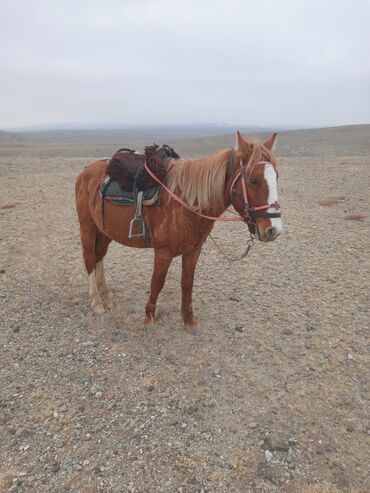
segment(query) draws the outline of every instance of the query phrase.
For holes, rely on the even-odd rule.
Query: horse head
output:
[[[280,206],[278,202],[277,185],[278,174],[276,167],[276,159],[272,151],[278,134],[273,134],[271,138],[263,144],[259,142],[249,142],[237,131],[237,146],[234,158],[234,176],[230,187],[232,203],[234,207],[247,223],[251,233],[256,235],[259,240],[265,242],[275,240],[282,231],[282,224],[280,212]]]

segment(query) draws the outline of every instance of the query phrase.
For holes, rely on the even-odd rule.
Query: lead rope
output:
[[[223,256],[229,260],[234,262],[239,261],[246,257],[249,253],[254,244],[254,239],[252,235],[250,233],[250,237],[247,242],[247,246],[245,251],[244,251],[240,257],[232,257],[227,254],[223,249],[221,246],[220,247],[210,233],[209,236],[212,241],[216,247]]]

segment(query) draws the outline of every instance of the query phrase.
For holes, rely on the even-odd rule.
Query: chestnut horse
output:
[[[85,265],[89,278],[89,289],[93,311],[99,314],[104,312],[102,295],[112,296],[104,277],[103,259],[112,240],[127,246],[139,248],[154,248],[154,269],[152,274],[150,295],[145,308],[146,314],[144,324],[154,323],[157,298],[162,288],[173,257],[182,255],[182,294],[181,313],[186,329],[191,330],[196,324],[192,307],[192,292],[195,269],[203,244],[213,228],[215,221],[231,204],[239,215],[235,220],[246,222],[252,235],[265,242],[275,240],[282,230],[277,193],[277,181],[276,160],[272,152],[276,137],[276,133],[265,143],[247,141],[237,131],[237,146],[203,158],[193,160],[173,159],[169,163],[166,182],[163,186],[160,205],[143,207],[143,216],[150,235],[148,241],[140,237],[128,238],[129,225],[135,210],[134,206],[115,205],[106,200],[103,224],[101,195],[95,193],[100,179],[105,172],[107,164],[105,160],[98,160],[85,167],[78,177],[76,184],[76,205],[80,226],[80,233]]]

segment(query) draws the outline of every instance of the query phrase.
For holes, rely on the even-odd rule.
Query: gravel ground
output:
[[[146,329],[142,326],[152,267],[153,253],[112,244],[106,260],[107,278],[114,291],[114,308],[102,316],[94,316],[90,310],[86,276],[83,269],[73,192],[75,177],[90,158],[56,157],[18,156],[16,149],[0,159],[1,176],[0,195],[0,208],[0,314],[1,318],[0,389],[0,492],[138,492],[310,492],[369,492],[368,450],[370,429],[367,382],[369,358],[367,348],[369,295],[368,291],[370,157],[280,158],[280,198],[283,204],[284,233],[274,244],[257,244],[248,258],[237,264],[225,260],[208,240],[199,261],[194,291],[194,305],[200,326],[195,336],[183,331],[180,319],[180,259],[174,261],[158,304],[160,321],[155,328]],[[228,252],[243,251],[247,229],[239,224],[219,225],[215,229],[215,236]],[[364,213],[364,221],[344,221],[345,213]],[[344,197],[332,206],[320,206],[319,201],[338,196]]]

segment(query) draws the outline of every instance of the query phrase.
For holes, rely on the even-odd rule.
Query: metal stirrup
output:
[[[135,214],[134,218],[131,220],[129,228],[129,233],[128,235],[129,239],[136,237],[144,237],[146,233],[145,223],[142,216],[142,207],[143,195],[143,191],[139,191],[137,195],[136,207]],[[139,231],[136,233],[133,232],[134,229],[136,224],[140,225],[139,226]]]

